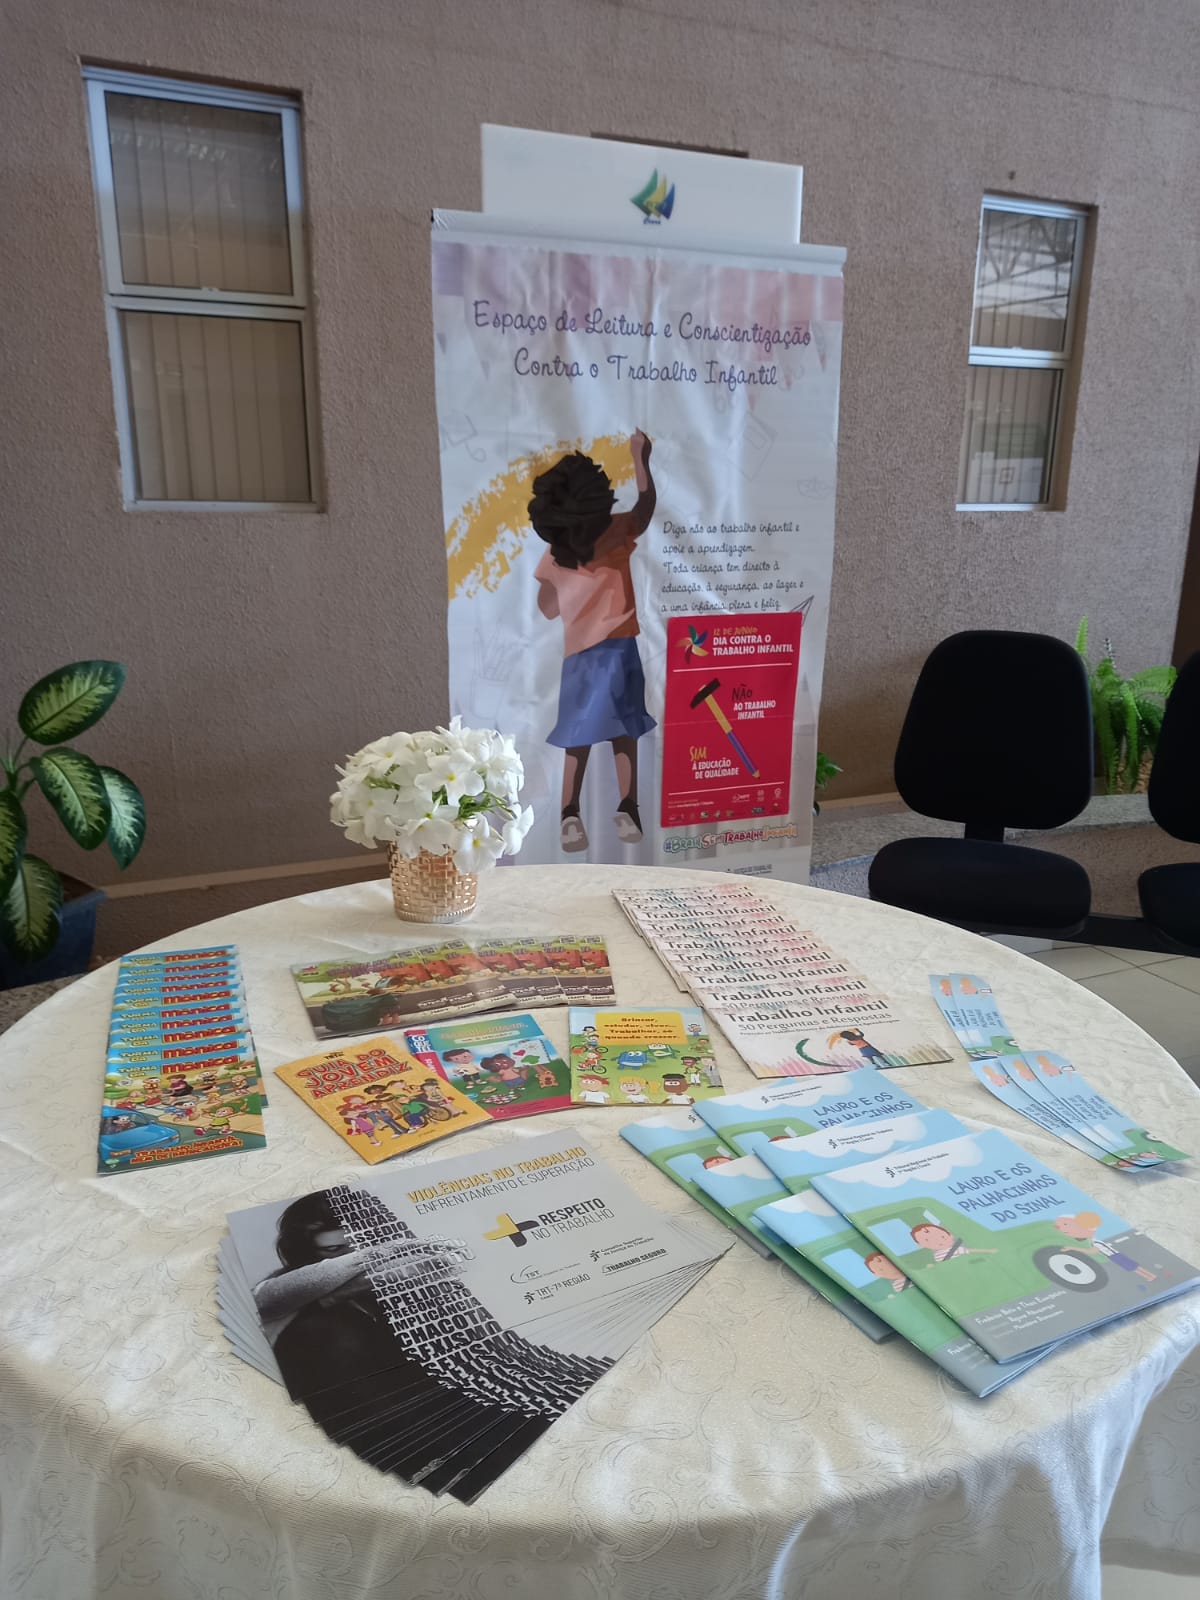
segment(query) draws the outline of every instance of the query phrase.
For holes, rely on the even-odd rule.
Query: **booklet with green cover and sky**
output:
[[[1200,1271],[1069,1183],[996,1130],[986,1130],[813,1178],[813,1187],[876,1245],[997,1361],[1007,1362],[1200,1284]]]

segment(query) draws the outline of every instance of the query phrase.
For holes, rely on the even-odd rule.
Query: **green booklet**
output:
[[[979,1398],[990,1394],[1041,1358],[1037,1355],[1005,1365],[996,1362],[899,1268],[811,1187],[812,1177],[968,1133],[967,1128],[948,1112],[933,1109],[897,1117],[854,1122],[810,1135],[768,1143],[761,1154],[788,1189],[788,1197],[764,1205],[755,1218]]]
[[[813,1186],[996,1360],[1006,1363],[1200,1284],[1200,1271],[1078,1189],[998,1131],[986,1130],[813,1178]]]
[[[691,1108],[664,1105],[643,1119],[620,1128],[620,1136],[646,1157],[663,1173],[764,1258],[772,1252],[756,1235],[739,1223],[699,1186],[695,1175],[709,1165],[731,1159],[735,1153],[720,1142]]]

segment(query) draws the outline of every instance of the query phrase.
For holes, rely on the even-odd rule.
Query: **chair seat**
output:
[[[1091,884],[1084,868],[1068,857],[1021,846],[964,839],[924,838],[895,841],[880,849],[869,868],[870,898],[959,925],[991,932],[1028,932],[1065,937],[1078,929],[1090,912]]]
[[[1143,915],[1148,922],[1182,944],[1200,947],[1200,862],[1157,866],[1146,870],[1138,878],[1138,891]]]

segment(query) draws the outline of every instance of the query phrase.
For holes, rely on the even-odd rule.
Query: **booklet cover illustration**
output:
[[[499,1009],[510,1003],[507,987],[462,940],[446,940],[375,958],[329,960],[291,968],[315,1036],[322,1039],[349,1036],[418,1023],[426,1019]]]
[[[276,1074],[368,1163],[375,1164],[470,1127],[489,1122],[488,1113],[431,1068],[398,1048],[392,1041],[381,1037],[305,1058],[275,1068]]]
[[[813,1186],[998,1361],[1006,1362],[1199,1284],[1200,1271],[1089,1197],[997,1131],[989,1130],[813,1178]]]
[[[748,1229],[799,1277],[871,1338],[878,1341],[890,1336],[891,1330],[869,1309],[858,1303],[842,1286],[797,1252],[778,1234],[765,1227],[758,1213],[771,1202],[786,1198],[787,1192],[779,1181],[755,1155],[744,1156],[708,1164],[695,1174],[696,1183],[739,1224]]]
[[[423,1030],[408,1029],[405,1040],[414,1057],[445,1079],[492,1119],[499,1120],[562,1109],[570,1105],[570,1071],[551,1042],[542,1034],[534,1018],[526,1014],[427,1025]]]
[[[717,1136],[746,1152],[758,1149],[766,1140],[792,1138],[858,1119],[927,1109],[877,1070],[865,1069],[831,1080],[819,1079],[774,1084],[699,1103],[698,1113]]]
[[[1112,1155],[1119,1166],[1152,1167],[1162,1162],[1188,1159],[1186,1155],[1157,1134],[1140,1127],[1093,1088],[1066,1057],[1051,1051],[1028,1051],[999,1058],[1006,1074],[1040,1104],[1058,1111],[1070,1124],[1092,1144]]]
[[[248,1290],[261,1332],[232,1336],[237,1350],[278,1375],[328,1435],[372,1465],[469,1502],[498,1477],[699,1278],[723,1250],[647,1207],[582,1141],[550,1135],[445,1162],[379,1175],[235,1213],[228,1218],[240,1270],[224,1297],[233,1325]]]
[[[653,1113],[620,1129],[620,1136],[646,1157],[663,1173],[759,1254],[766,1256],[770,1250],[754,1233],[740,1224],[715,1200],[710,1197],[696,1181],[696,1173],[734,1158],[737,1152],[719,1141],[704,1121],[690,1108],[664,1105]]]
[[[697,1008],[644,1008],[636,1011],[571,1007],[570,1038],[572,1097],[577,1104],[639,1106],[658,1104],[685,1106],[720,1092],[721,1082],[702,1012]]]

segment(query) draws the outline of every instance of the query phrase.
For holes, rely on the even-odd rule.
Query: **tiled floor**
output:
[[[1200,959],[1165,957],[1158,953],[1063,944],[1033,957],[1083,984],[1128,1016],[1172,1053],[1194,1081],[1200,1084]]]

